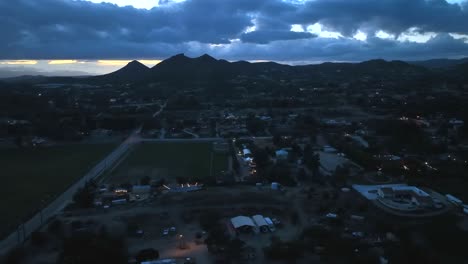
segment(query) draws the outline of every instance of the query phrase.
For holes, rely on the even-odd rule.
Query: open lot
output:
[[[270,190],[267,188],[261,191],[251,185],[231,188],[215,187],[208,188],[198,192],[186,193],[168,193],[146,203],[131,203],[106,209],[92,209],[84,213],[63,215],[59,217],[65,223],[70,223],[74,221],[80,221],[84,223],[92,223],[94,229],[104,224],[112,234],[118,236],[127,234],[126,239],[130,256],[136,255],[138,251],[147,248],[154,248],[158,250],[161,258],[194,257],[198,263],[213,263],[213,259],[204,243],[200,244],[195,243],[195,234],[204,231],[199,223],[200,216],[208,211],[217,213],[221,218],[221,222],[228,222],[231,217],[242,215],[251,216],[255,214],[262,214],[280,219],[284,225],[273,233],[243,234],[239,237],[246,242],[248,246],[253,247],[258,257],[255,263],[265,263],[261,261],[263,257],[262,248],[270,244],[270,240],[273,235],[285,240],[290,239],[300,231],[302,226],[291,224],[289,218],[292,205],[291,196]],[[128,225],[135,226],[145,232],[142,236],[132,236],[128,231]],[[43,256],[36,256],[26,263],[36,263],[38,258],[53,256],[52,259],[56,259],[56,252],[52,249],[55,253]],[[164,236],[163,229],[175,226],[175,231]],[[179,249],[182,234],[187,245],[187,249]]]
[[[135,147],[126,159],[113,171],[108,179],[109,182],[119,184],[128,182],[132,183],[136,183],[143,177],[148,176],[155,180],[163,178],[173,183],[175,178],[180,177],[190,181],[194,181],[206,179],[211,176],[216,177],[228,169],[228,154],[220,153],[213,151],[212,142],[159,142],[157,143],[143,143]]]
[[[42,148],[12,149],[0,149],[0,162],[2,186],[3,186],[0,196],[0,209],[2,213],[0,219],[0,236],[6,235],[4,233],[14,228],[23,218],[23,220],[38,210],[41,206],[45,205],[58,194],[65,190],[68,186],[81,177],[110,152],[116,146],[113,144],[78,144],[74,145],[65,145]]]

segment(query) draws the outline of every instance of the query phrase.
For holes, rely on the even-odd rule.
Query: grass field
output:
[[[223,171],[226,171],[228,166],[228,154],[217,153],[212,150],[212,143],[200,142],[163,142],[159,143],[145,143],[136,147],[124,161],[112,172],[108,181],[115,184],[130,183],[137,183],[143,177],[148,176],[154,179],[159,179],[163,178],[173,183],[175,178],[182,177],[188,180],[207,179],[211,174],[214,178]],[[212,171],[210,171],[211,163],[212,161]]]
[[[2,182],[2,189],[0,193],[0,208],[1,212],[0,223],[0,237],[17,225],[21,219],[27,218],[35,212],[45,203],[45,204],[90,170],[96,164],[117,146],[113,144],[78,144],[74,145],[55,146],[46,148],[10,149],[0,149],[0,178]]]

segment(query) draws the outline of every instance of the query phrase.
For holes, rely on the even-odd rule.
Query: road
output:
[[[64,192],[48,205],[26,222],[20,225],[17,230],[12,233],[2,241],[0,243],[0,255],[4,254],[11,248],[21,243],[31,235],[31,233],[40,228],[43,224],[47,223],[47,220],[56,215],[68,204],[72,201],[73,196],[79,188],[85,185],[87,181],[94,179],[99,176],[108,168],[121,158],[133,144],[140,142],[140,133],[142,128],[140,127],[131,133],[129,137],[124,141],[113,151],[105,158],[98,163],[98,164],[79,180],[72,185]]]
[[[160,114],[164,109],[167,105],[167,101],[165,102],[163,102],[165,103],[161,105],[160,103],[160,109],[156,112],[153,114],[153,118],[154,118]]]
[[[66,191],[61,194],[53,201],[30,219],[24,223],[19,225],[16,231],[12,233],[0,242],[0,255],[4,254],[10,249],[23,242],[35,231],[42,227],[52,217],[60,213],[67,204],[69,204],[77,190],[83,186],[88,181],[96,178],[109,168],[113,166],[128,150],[132,145],[143,142],[205,142],[222,141],[226,139],[219,137],[202,138],[180,139],[159,138],[155,139],[141,138],[140,134],[142,127],[140,126],[131,133],[127,139],[123,141],[120,145],[105,158],[98,163],[98,164],[79,180],[69,187]],[[238,139],[270,139],[273,137],[242,137]],[[153,115],[155,117],[161,113],[167,104],[161,105],[161,109]]]
[[[188,129],[184,129],[183,132],[193,136],[195,138],[199,138],[199,135],[196,134],[192,132]]]
[[[218,141],[222,141],[227,139],[222,137],[217,137],[187,138],[166,138],[160,137],[158,138],[140,138],[139,140],[142,142],[197,142]],[[272,137],[240,137],[236,139],[238,139],[265,140],[272,139]]]

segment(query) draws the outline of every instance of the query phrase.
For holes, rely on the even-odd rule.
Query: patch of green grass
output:
[[[0,149],[0,165],[2,185],[2,190],[0,193],[0,208],[1,212],[0,223],[0,237],[13,228],[21,221],[28,218],[38,211],[42,204],[46,204],[78,179],[83,176],[96,164],[117,146],[113,144],[77,144],[40,148],[8,149]]]
[[[170,181],[178,177],[182,177],[188,180],[202,179],[208,179],[211,175],[215,177],[223,171],[227,170],[228,164],[227,158],[228,154],[213,152],[212,143],[200,142],[160,142],[156,143],[144,143],[136,147],[130,154],[116,169],[112,174],[109,181],[117,184],[126,182],[135,183],[145,176],[149,176],[154,179],[161,178],[165,178]]]

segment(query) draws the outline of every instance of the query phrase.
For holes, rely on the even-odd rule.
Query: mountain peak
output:
[[[173,56],[166,60],[177,59],[189,59],[184,53],[181,53],[177,54]]]
[[[136,60],[134,60],[130,62],[123,68],[127,67],[136,68],[141,68],[141,69],[145,68],[147,69],[148,67],[140,62]]]
[[[217,61],[216,59],[209,55],[205,53],[206,54],[201,55],[200,57],[196,58],[197,60],[208,61]]]
[[[130,61],[127,65],[120,69],[114,72],[104,75],[95,77],[98,78],[108,81],[126,81],[130,80],[141,79],[145,77],[149,70],[149,69],[150,68],[136,60]]]

